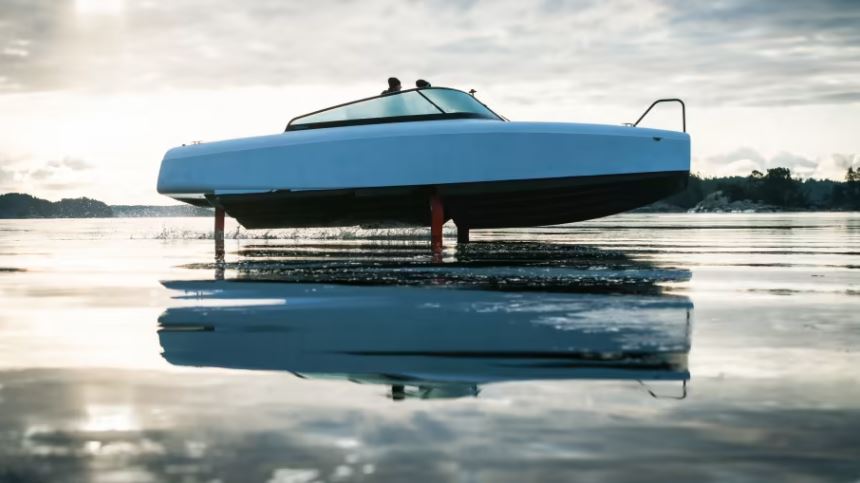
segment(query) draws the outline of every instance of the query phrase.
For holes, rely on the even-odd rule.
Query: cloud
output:
[[[0,155],[0,190],[10,190],[15,185],[17,180],[20,176],[19,170],[14,167],[16,160],[7,156]]]
[[[53,161],[49,161],[47,164],[48,167],[53,168],[68,168],[77,171],[82,171],[86,170],[93,169],[93,165],[83,160],[74,158],[68,158],[68,157],[61,160]]]
[[[370,0],[361,2],[319,1],[311,9],[275,0],[158,2],[126,0],[125,7],[111,15],[95,15],[70,3],[50,0],[7,0],[3,8],[7,22],[0,24],[0,52],[14,53],[0,56],[0,89],[29,91],[70,88],[125,90],[163,88],[222,88],[242,86],[278,86],[300,83],[380,81],[390,74],[421,76],[440,84],[473,83],[488,88],[526,82],[534,86],[532,96],[547,94],[617,103],[671,93],[695,99],[698,104],[763,106],[860,102],[860,30],[860,6],[855,2],[760,1],[682,2],[678,0],[554,1],[535,3],[508,1],[409,2]]]
[[[39,169],[35,170],[26,172],[26,174],[30,179],[40,181],[48,179],[54,175],[54,171],[47,169]]]
[[[794,177],[802,177],[806,178],[811,177],[815,174],[819,163],[815,160],[798,155],[786,152],[780,152],[768,160],[766,165],[768,169],[779,167],[784,167],[790,169]]]
[[[0,167],[0,187],[4,187],[7,183],[11,183],[15,177],[15,172],[11,170],[3,169],[5,168]]]
[[[0,190],[6,191],[23,192],[62,191],[79,190],[88,185],[90,181],[82,172],[90,170],[94,167],[84,160],[73,158],[66,158],[59,160],[53,160],[42,163],[22,160],[14,161],[6,158],[2,158],[7,167],[0,167]]]
[[[860,169],[860,154],[840,154],[836,153],[818,160],[818,162],[813,177],[820,178],[828,178],[838,180],[844,180],[848,168]]]
[[[754,149],[747,147],[743,147],[731,152],[706,157],[702,160],[694,160],[694,171],[698,171],[708,175],[724,176],[743,175],[747,175],[754,170],[765,171],[767,162],[765,158]]]
[[[782,167],[790,169],[794,178],[809,178],[842,180],[849,166],[860,167],[860,154],[835,154],[814,159],[788,152],[780,152],[768,158],[751,148],[743,147],[728,153],[715,155],[695,160],[694,170],[709,176],[748,176],[754,169],[764,173],[768,169]]]
[[[741,161],[746,161],[762,167],[767,163],[764,157],[754,149],[747,147],[742,147],[729,153],[712,156],[708,158],[710,162],[725,164]]]

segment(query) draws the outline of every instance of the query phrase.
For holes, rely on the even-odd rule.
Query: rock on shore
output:
[[[694,207],[687,211],[691,213],[756,213],[779,212],[783,210],[778,207],[755,201],[749,200],[738,200],[732,201],[721,191],[715,191],[706,197]]]

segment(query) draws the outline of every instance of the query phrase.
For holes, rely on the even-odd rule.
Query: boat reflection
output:
[[[359,285],[268,281],[164,281],[165,287],[176,291],[177,307],[167,309],[159,318],[159,337],[165,359],[174,365],[260,370],[289,371],[302,378],[336,378],[355,382],[389,385],[393,399],[477,396],[482,385],[506,381],[588,379],[688,381],[687,358],[690,348],[691,303],[687,298],[668,295],[530,292],[386,285],[366,286]]]

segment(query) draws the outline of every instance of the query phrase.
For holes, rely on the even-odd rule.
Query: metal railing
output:
[[[647,115],[657,104],[669,102],[676,102],[681,105],[682,119],[682,126],[683,132],[686,132],[686,114],[685,103],[681,99],[675,98],[670,98],[666,99],[659,99],[653,102],[644,112],[635,123],[632,124],[635,128]]]

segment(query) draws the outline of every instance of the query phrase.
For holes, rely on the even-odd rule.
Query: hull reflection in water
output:
[[[342,285],[220,281],[167,281],[164,285],[181,293],[175,298],[197,300],[194,306],[170,308],[160,316],[159,336],[165,359],[175,365],[261,370],[289,371],[306,378],[339,378],[355,382],[391,385],[392,398],[418,397],[425,398],[476,396],[481,385],[498,382],[549,379],[598,379],[687,381],[690,376],[687,368],[692,304],[685,297],[577,294],[525,293],[387,286],[366,287]]]

